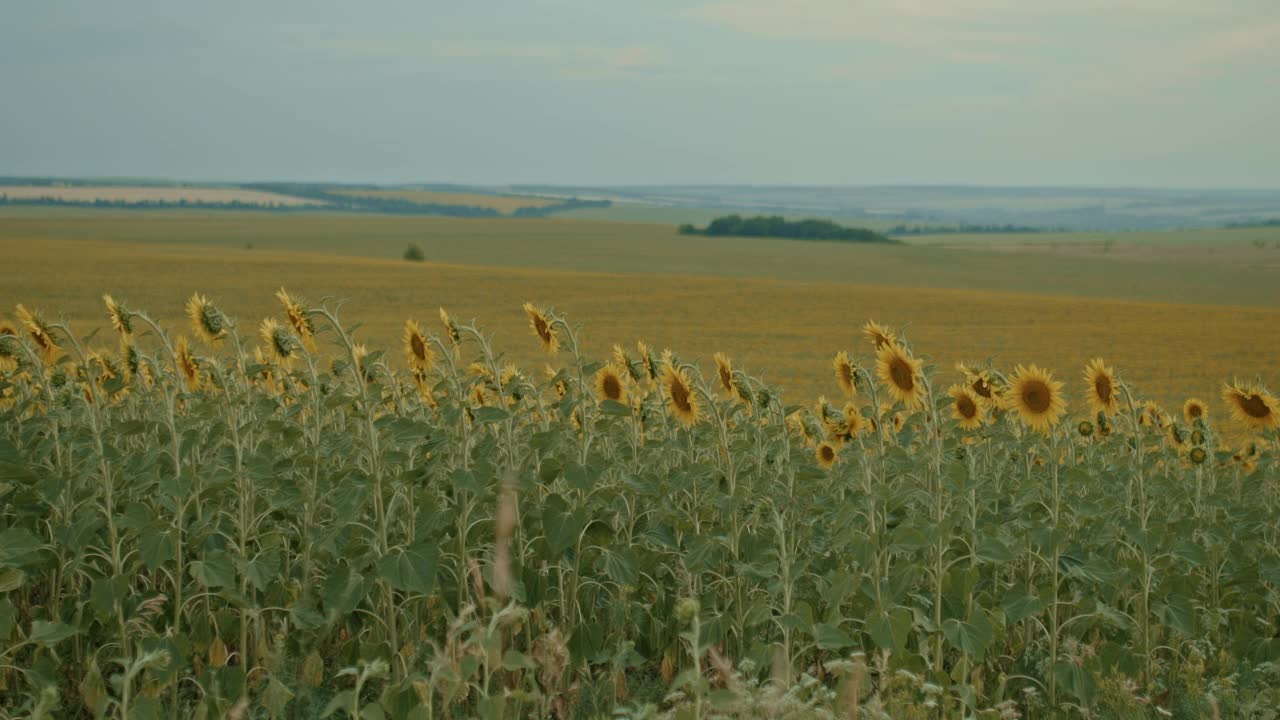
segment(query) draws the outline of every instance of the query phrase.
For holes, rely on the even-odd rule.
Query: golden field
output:
[[[999,366],[1037,362],[1068,382],[1069,397],[1080,398],[1081,370],[1090,357],[1102,355],[1142,391],[1171,406],[1194,394],[1215,405],[1223,379],[1260,375],[1274,387],[1280,350],[1279,308],[1179,304],[988,291],[902,287],[862,283],[640,273],[610,273],[436,263],[192,245],[47,238],[36,241],[0,231],[0,255],[7,260],[0,301],[5,317],[19,301],[70,321],[81,335],[107,326],[100,296],[104,291],[189,333],[181,307],[194,289],[206,294],[240,323],[243,335],[252,336],[260,318],[279,313],[272,294],[280,285],[315,302],[325,295],[347,299],[343,320],[363,323],[357,335],[375,347],[395,347],[404,319],[413,317],[437,330],[436,309],[442,305],[463,319],[474,318],[496,337],[496,345],[525,369],[539,370],[546,358],[538,351],[520,307],[525,300],[553,306],[584,327],[584,345],[599,357],[615,342],[631,347],[640,339],[657,348],[672,347],[709,369],[711,353],[723,351],[749,372],[781,385],[791,403],[807,402],[819,394],[838,395],[830,369],[830,357],[842,348],[866,359],[870,352],[858,329],[868,317],[903,330],[916,349],[953,377],[954,362],[991,359]],[[111,334],[101,333],[97,342],[111,344]]]
[[[479,193],[415,190],[337,190],[334,194],[355,197],[398,199],[416,203],[473,206],[493,209],[508,215],[521,207],[542,207],[558,202],[554,199],[535,197],[494,195]]]
[[[196,203],[227,204],[235,202],[268,206],[295,206],[318,205],[317,201],[269,192],[231,188],[204,187],[107,185],[97,186],[46,186],[0,185],[0,195],[13,199],[38,199],[49,198],[68,202],[89,203],[97,201],[135,203],[175,203],[183,201]]]

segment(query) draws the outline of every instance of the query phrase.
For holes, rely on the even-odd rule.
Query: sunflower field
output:
[[[333,298],[311,304],[281,289],[279,315],[246,329],[199,293],[188,301],[186,335],[106,296],[103,330],[85,335],[19,304],[12,322],[0,321],[0,718],[740,718],[1276,718],[1280,695],[1280,402],[1259,379],[1226,383],[1218,397],[1163,410],[1100,358],[1065,375],[1035,366],[937,368],[894,329],[867,322],[861,349],[835,352],[827,376],[832,398],[797,404],[721,354],[706,370],[672,352],[629,343],[605,359],[584,356],[578,327],[555,311],[526,304],[530,338],[545,351],[545,367],[517,369],[482,328],[439,311],[430,323],[408,320],[393,355],[362,345]]]

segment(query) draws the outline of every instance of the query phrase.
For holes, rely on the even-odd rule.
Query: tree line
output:
[[[789,221],[781,216],[757,216],[746,218],[736,214],[714,218],[705,228],[699,228],[691,224],[681,224],[678,229],[679,233],[712,236],[769,237],[811,240],[870,243],[897,243],[894,239],[870,229],[842,226],[828,220],[812,219]]]

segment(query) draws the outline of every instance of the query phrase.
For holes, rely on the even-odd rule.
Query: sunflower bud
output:
[[[1079,423],[1077,427],[1077,432],[1083,437],[1089,437],[1093,435],[1094,431],[1094,426],[1090,421],[1084,420]]]
[[[690,622],[697,616],[700,611],[700,605],[696,599],[687,597],[680,600],[677,604],[675,610],[677,620],[682,624],[686,624]]]
[[[1207,452],[1201,447],[1194,447],[1189,454],[1189,457],[1192,463],[1199,465],[1204,463],[1207,458]]]

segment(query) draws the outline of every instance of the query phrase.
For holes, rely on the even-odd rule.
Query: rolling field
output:
[[[824,371],[835,351],[861,347],[856,330],[869,318],[907,329],[916,347],[949,374],[955,361],[990,358],[1002,366],[1031,361],[1055,368],[1074,383],[1088,358],[1102,354],[1145,391],[1171,406],[1190,394],[1212,399],[1224,378],[1273,373],[1280,350],[1280,295],[1273,272],[1152,261],[1116,262],[1022,254],[945,251],[921,247],[883,248],[760,240],[681,238],[649,226],[610,226],[581,222],[454,221],[449,219],[224,217],[217,214],[128,216],[9,217],[0,222],[0,253],[12,269],[0,293],[6,315],[18,301],[63,314],[85,332],[104,324],[99,296],[105,290],[168,322],[180,323],[181,303],[194,287],[216,299],[247,327],[272,311],[274,290],[282,285],[315,301],[325,294],[351,299],[351,321],[362,321],[361,335],[382,346],[393,342],[407,316],[433,323],[439,305],[464,318],[481,318],[502,348],[523,366],[536,369],[543,360],[524,336],[526,323],[518,308],[526,300],[551,304],[588,327],[584,345],[598,354],[617,343],[676,347],[705,363],[719,350],[784,388],[797,403],[835,392]],[[417,238],[434,262],[417,264],[384,257],[400,252],[407,238]],[[995,290],[950,287],[974,272]],[[1158,292],[1183,302],[1150,302]]]
[[[1280,400],[1274,397],[1280,318],[1272,267],[1172,257],[1120,259],[1027,252],[680,237],[661,227],[595,223],[163,213],[9,213],[0,218],[0,641],[0,717],[400,717],[663,718],[1265,718],[1280,701],[1280,646],[1273,623],[1280,572]],[[390,258],[409,241],[422,244],[431,263]],[[864,320],[886,323],[899,337],[866,337]]]
[[[334,194],[355,197],[397,199],[426,204],[458,205],[491,208],[505,214],[509,214],[520,208],[529,207],[542,207],[553,204],[558,200],[548,198],[507,196],[475,193],[417,190],[336,190]]]
[[[35,199],[50,198],[69,202],[86,203],[100,201],[133,203],[152,202],[174,203],[182,201],[201,203],[231,203],[235,202],[268,206],[294,206],[317,205],[317,201],[268,192],[230,188],[204,187],[144,186],[105,185],[101,186],[34,186],[0,185],[0,196],[6,196],[12,199]]]

